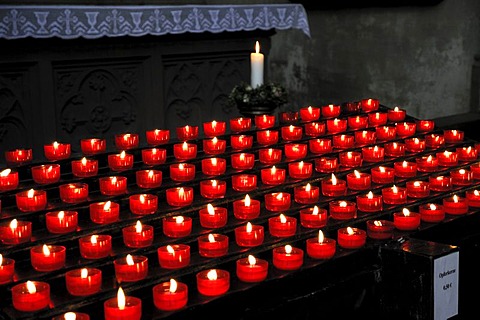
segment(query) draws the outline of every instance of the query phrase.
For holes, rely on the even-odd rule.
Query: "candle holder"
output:
[[[156,148],[151,148],[147,149],[142,149],[141,152],[142,162],[146,165],[150,166],[154,166],[162,164],[164,164],[166,160],[166,149]]]
[[[308,183],[304,186],[295,186],[294,189],[294,201],[301,204],[312,204],[318,202],[319,198],[320,190],[319,192],[319,187],[315,186],[311,186],[311,185],[312,184]]]
[[[230,286],[230,274],[228,271],[220,269],[211,269],[207,270],[201,271],[196,274],[197,285],[197,289],[199,293],[205,296],[217,296],[225,294],[229,290]]]
[[[28,163],[32,161],[33,157],[32,153],[32,149],[12,149],[14,150],[9,150],[5,151],[5,158],[7,165],[11,166],[12,165],[20,165]]]
[[[417,173],[417,164],[414,162],[406,161],[402,161],[404,162],[395,162],[394,164],[395,176],[397,177],[404,178],[408,178],[415,177]]]
[[[115,145],[118,150],[128,150],[136,148],[139,146],[139,135],[136,133],[121,133],[119,134],[115,134]]]
[[[438,161],[439,166],[450,167],[452,167],[458,165],[458,155],[455,151],[453,152],[446,150],[444,152],[440,152],[436,153],[436,157]]]
[[[256,132],[256,139],[258,144],[264,146],[270,145],[278,143],[279,135],[278,130],[262,130]]]
[[[417,230],[420,225],[421,221],[420,214],[416,212],[411,212],[407,209],[405,208],[400,212],[394,212],[393,215],[393,220],[394,226],[399,230],[406,231]]]
[[[336,240],[328,238],[326,238],[321,230],[318,231],[318,237],[306,239],[306,251],[308,256],[313,259],[328,259],[332,258],[335,254],[336,250]]]
[[[427,204],[422,204],[419,206],[419,210],[421,221],[432,223],[436,223],[444,220],[445,218],[445,211],[443,205],[430,203],[425,203]]]
[[[59,186],[59,194],[62,201],[66,203],[80,203],[86,201],[88,198],[89,188],[87,183],[77,182],[79,183],[71,183],[63,184]]]
[[[110,255],[112,248],[112,237],[109,235],[90,235],[88,236],[84,236],[79,239],[79,244],[80,254],[82,258],[87,259],[100,259],[108,257]]]
[[[232,189],[236,191],[242,192],[246,192],[254,190],[257,188],[257,175],[255,174],[238,174],[232,176]]]
[[[476,180],[480,180],[480,162],[478,162],[469,166],[470,169],[473,173],[473,178]]]
[[[37,271],[42,272],[48,272],[58,270],[64,267],[65,263],[66,255],[66,246],[48,245],[38,245],[30,248],[30,259],[32,267]]]
[[[395,228],[395,226],[393,222],[388,220],[367,220],[366,224],[367,228],[367,236],[372,239],[379,240],[385,240],[392,239],[393,237],[393,232]]]
[[[102,270],[95,268],[83,268],[79,269],[76,269],[66,272],[65,277],[67,291],[74,296],[88,296],[97,293],[101,290],[102,282]]]
[[[347,151],[343,152],[339,152],[339,162],[341,166],[346,167],[354,168],[359,167],[361,166],[363,161],[361,152],[356,151]]]
[[[246,258],[241,258],[236,261],[236,274],[240,281],[250,283],[257,282],[261,282],[265,280],[268,274],[268,269],[269,265],[268,261],[261,259],[256,258],[252,255],[250,255]]]
[[[452,182],[453,186],[465,186],[473,184],[473,174],[474,173],[469,170],[465,169],[461,168],[463,169],[457,169],[450,171],[450,175]]]
[[[380,195],[374,195],[371,191],[367,193],[369,194],[363,195],[357,195],[356,198],[356,202],[358,210],[364,212],[379,212],[383,210],[383,203],[382,196]]]
[[[240,117],[236,118],[230,119],[229,123],[230,125],[230,129],[233,133],[237,133],[247,131],[251,129],[252,119],[247,117]]]
[[[212,139],[204,139],[203,142],[203,150],[205,154],[210,155],[216,155],[224,153],[226,149],[226,140],[222,139],[218,139],[217,137],[213,137]]]
[[[368,113],[368,118],[369,126],[372,127],[381,126],[386,124],[388,120],[388,113],[386,112],[377,112],[379,111],[375,112]]]
[[[308,148],[308,144],[304,143],[289,143],[284,145],[284,150],[285,156],[287,159],[294,160],[299,160],[304,158],[307,156]]]
[[[467,190],[465,193],[465,194],[467,201],[469,207],[476,208],[480,207],[480,192],[476,189],[474,190]]]
[[[99,183],[100,193],[103,195],[111,196],[124,194],[126,193],[127,185],[127,177],[121,176],[110,176],[106,177],[103,177],[99,178]]]
[[[278,163],[282,160],[282,149],[279,149],[270,148],[266,149],[261,149],[257,152],[259,152],[259,159],[260,163],[267,165],[272,165]]]
[[[31,189],[29,190],[21,191],[15,194],[17,208],[23,212],[33,212],[45,209],[47,204],[47,194],[45,190],[37,190]]]
[[[168,205],[176,207],[182,207],[190,205],[193,201],[193,196],[194,196],[192,187],[177,187],[173,188],[170,188],[166,190],[166,197]]]
[[[443,129],[443,135],[447,144],[456,144],[454,143],[462,142],[464,139],[464,132],[460,130],[445,129],[444,131]]]
[[[280,185],[284,183],[285,183],[286,175],[286,171],[287,170],[279,168],[278,170],[274,165],[270,168],[261,169],[261,179],[263,184],[268,185]]]
[[[338,134],[340,135],[335,135],[332,137],[333,145],[335,148],[340,149],[348,149],[353,148],[355,144],[355,140],[354,135],[348,134]]]
[[[468,201],[466,198],[458,196],[456,194],[451,197],[447,197],[442,200],[445,213],[452,215],[463,215],[467,213],[468,211]]]
[[[152,214],[156,212],[158,208],[158,196],[153,194],[135,194],[130,196],[129,197],[129,207],[131,212],[136,215],[145,215]]]
[[[228,218],[227,209],[223,207],[215,207],[209,203],[206,208],[199,209],[199,214],[200,224],[203,228],[212,229],[219,228],[225,226]]]
[[[427,156],[418,157],[416,158],[417,170],[420,172],[434,172],[438,170],[438,161],[435,156],[429,155]]]
[[[379,167],[375,167],[371,168],[372,183],[373,182],[379,184],[389,184],[394,182],[395,178],[395,169],[393,168],[382,166],[377,166]]]
[[[100,202],[93,203],[89,205],[89,212],[91,221],[98,224],[108,224],[113,223],[119,220],[120,205],[118,203],[110,201]]]
[[[458,155],[458,160],[461,161],[465,162],[469,162],[477,160],[478,154],[478,152],[476,148],[471,146],[467,146],[469,147],[463,146],[465,147],[456,148],[456,152]]]
[[[360,190],[365,190],[370,189],[371,185],[371,174],[365,173],[360,172],[356,170],[355,169],[353,173],[348,173],[346,177],[346,180],[348,189],[357,191]]]
[[[31,169],[32,177],[35,183],[42,184],[42,185],[47,184],[58,182],[60,178],[60,165],[58,164],[48,164],[50,165],[45,165],[33,166]]]
[[[355,145],[360,146],[370,145],[375,143],[377,139],[377,135],[375,131],[369,130],[363,130],[361,131],[355,131],[354,134]]]
[[[210,122],[205,122],[203,123],[203,127],[204,135],[207,137],[211,137],[209,138],[220,136],[225,134],[226,130],[226,122],[222,121],[216,121],[214,120]]]
[[[326,157],[322,157],[316,158],[314,159],[315,163],[315,171],[322,173],[332,173],[337,171],[338,167],[338,159],[335,157],[330,157],[324,156]]]
[[[407,197],[414,198],[424,198],[429,196],[430,192],[429,183],[424,181],[407,181],[406,184]]]
[[[80,144],[81,150],[84,155],[93,155],[102,153],[106,151],[106,141],[105,139],[97,138],[89,138],[85,139],[80,139]]]
[[[225,196],[227,187],[226,181],[222,180],[217,180],[211,179],[213,180],[204,180],[200,182],[200,192],[201,196],[207,199],[217,199],[222,198]]]
[[[154,231],[153,226],[143,224],[138,220],[135,225],[129,226],[122,228],[123,241],[126,247],[131,248],[144,248],[148,247],[153,243],[154,235]]]
[[[314,207],[310,208],[305,208],[300,210],[300,222],[303,227],[308,228],[321,228],[326,226],[328,218],[328,211],[315,205]]]
[[[445,139],[443,135],[441,134],[437,134],[433,133],[431,134],[425,135],[425,139],[426,147],[433,149],[439,148],[444,146],[445,144]]]
[[[188,299],[188,286],[184,283],[175,281],[173,278],[169,282],[165,282],[158,284],[153,287],[153,299],[155,307],[160,310],[167,311],[172,311],[181,309],[187,305]]]
[[[331,118],[338,117],[341,113],[341,106],[336,104],[331,104],[327,105],[321,106],[321,114],[323,118]]]
[[[128,319],[131,320],[140,320],[142,316],[142,300],[138,298],[130,296],[125,296],[123,289],[119,286],[117,297],[111,298],[104,302],[104,319],[107,320]]]
[[[72,174],[76,177],[84,178],[87,177],[92,177],[97,175],[98,173],[98,160],[90,159],[88,159],[84,157],[80,160],[72,160],[71,165]]]
[[[233,150],[243,150],[250,149],[253,145],[253,136],[251,135],[245,135],[241,134],[243,135],[231,135],[230,139],[230,143]]]
[[[337,230],[337,242],[339,246],[345,249],[357,249],[363,247],[365,244],[367,235],[366,231],[358,228],[347,227],[345,228],[341,228]]]
[[[414,153],[423,152],[426,148],[426,146],[425,139],[420,139],[416,137],[414,138],[408,138],[404,139],[405,145],[405,150],[408,152]]]
[[[57,234],[63,234],[73,232],[77,229],[78,221],[78,211],[50,211],[45,214],[46,225],[47,229],[50,233]]]
[[[256,115],[254,118],[254,122],[257,129],[267,129],[271,128],[275,126],[276,119],[275,115],[272,115],[264,114],[262,115]]]
[[[162,171],[158,170],[152,170],[154,169],[150,170],[139,170],[135,172],[136,182],[137,186],[144,189],[157,188],[161,186],[162,185],[163,175]]]
[[[335,200],[330,202],[329,203],[329,209],[330,217],[337,220],[348,220],[356,218],[357,214],[357,212],[356,203],[355,203],[351,201],[339,200]]]
[[[129,170],[133,168],[133,164],[134,160],[133,154],[128,154],[124,151],[120,152],[122,153],[116,154],[112,154],[108,155],[108,162],[109,168],[113,171],[120,171]]]
[[[279,216],[269,218],[268,221],[269,228],[269,232],[272,237],[282,237],[282,238],[294,236],[297,230],[297,219],[291,216],[287,216],[281,213]]]
[[[332,140],[328,138],[318,138],[316,139],[312,139],[308,140],[309,150],[311,153],[316,154],[321,154],[328,153],[332,152]]]
[[[289,209],[291,204],[291,196],[289,193],[283,192],[275,192],[273,193],[269,193],[264,195],[265,204],[265,208],[269,211],[276,212],[285,211]]]
[[[347,119],[347,124],[348,128],[354,130],[367,128],[368,124],[368,116],[366,115],[358,115],[354,116],[348,116]]]
[[[196,140],[198,137],[198,126],[194,126],[186,125],[187,126],[177,127],[176,130],[176,135],[178,140],[181,141]]]
[[[363,99],[359,102],[361,110],[366,113],[378,110],[380,103],[379,105],[379,100],[374,98],[365,98],[367,99]]]
[[[243,247],[254,247],[258,246],[262,244],[264,240],[264,227],[261,225],[253,225],[249,222],[244,226],[236,227],[234,231],[235,235],[235,240],[237,245]]]
[[[316,137],[324,135],[326,132],[326,123],[324,122],[309,122],[304,124],[304,127],[305,135],[309,137]]]
[[[170,139],[170,131],[167,129],[154,129],[152,130],[147,130],[146,133],[146,138],[147,144],[152,145],[159,145],[168,143]]]
[[[342,196],[346,194],[347,188],[346,181],[341,179],[337,179],[335,175],[332,172],[331,178],[322,180],[321,183],[322,194],[325,196],[329,197],[333,197]]]
[[[70,157],[71,153],[71,145],[66,143],[59,143],[56,141],[51,144],[47,145],[44,145],[44,155],[47,160],[52,161],[56,161],[60,160],[67,159]]]
[[[295,247],[290,246],[292,245],[287,245],[283,246],[273,248],[273,263],[274,267],[280,270],[290,271],[299,269],[303,265],[304,253],[302,249]]]
[[[282,126],[282,124],[287,124],[296,123],[299,119],[299,112],[293,111],[286,111],[284,112],[280,112],[279,117],[279,122]]]
[[[335,118],[333,119],[328,119],[326,120],[326,124],[327,132],[331,134],[334,134],[344,132],[347,130],[347,119],[343,119]]]
[[[288,163],[288,169],[289,177],[293,179],[297,179],[302,180],[307,179],[311,177],[313,172],[312,167],[313,169],[313,164],[310,162],[298,161],[300,162],[292,162]]]
[[[195,177],[196,172],[196,168],[194,164],[188,163],[174,163],[169,166],[170,176],[170,178],[174,181],[179,182],[183,182],[192,181]]]
[[[113,261],[116,279],[119,283],[124,282],[133,282],[145,279],[148,274],[148,258],[145,256],[137,255],[133,255],[127,254],[127,256],[125,257],[118,258]]]
[[[283,140],[286,141],[292,141],[299,140],[302,138],[303,134],[303,128],[299,126],[289,125],[291,126],[287,126],[281,127],[281,135]]]
[[[429,182],[430,190],[432,191],[439,192],[443,192],[448,191],[452,189],[452,181],[451,177],[447,176],[443,176],[439,175],[441,176],[429,176]]]
[[[396,133],[399,137],[403,137],[403,138],[414,135],[416,131],[416,123],[414,122],[402,122],[396,124]]]
[[[9,245],[14,245],[31,241],[32,229],[32,222],[28,221],[18,221],[17,219],[13,219],[8,223],[4,223],[0,224],[0,240],[2,244]]]
[[[11,191],[9,190],[14,190],[18,187],[19,183],[19,181],[18,172],[10,169],[5,169],[0,172],[0,192]]]
[[[406,110],[402,109],[401,109],[397,106],[392,109],[389,109],[387,112],[388,121],[393,122],[401,122],[405,120],[406,114]]]
[[[383,187],[382,192],[383,202],[386,204],[394,204],[392,205],[404,204],[406,203],[407,197],[406,188],[400,187],[393,185],[392,187],[384,188]]]
[[[192,218],[187,216],[170,216],[168,217],[164,217],[162,221],[163,221],[163,227],[162,225],[164,235],[171,238],[181,238],[190,235],[192,228]]]
[[[231,165],[233,169],[240,170],[248,170],[253,168],[255,163],[255,155],[252,153],[235,153],[231,155]]]
[[[375,146],[371,146],[365,147],[362,148],[362,157],[363,161],[368,162],[379,162],[384,161],[385,152],[383,147],[380,147],[376,145]]]
[[[33,281],[27,281],[27,282],[18,284],[14,286],[11,290],[13,307],[18,311],[27,312],[33,312],[41,310],[47,308],[50,304],[50,286],[47,282]]]
[[[380,141],[387,141],[392,140],[396,138],[396,126],[390,125],[385,125],[383,126],[379,126],[375,127],[375,131],[377,139]]]
[[[319,119],[320,117],[321,111],[319,107],[315,107],[310,106],[306,107],[302,107],[299,111],[301,120],[305,122],[310,121],[314,121]]]
[[[173,152],[175,159],[180,160],[188,160],[195,159],[197,155],[197,145],[192,143],[188,143],[185,141],[181,143],[174,144],[173,148]]]
[[[186,267],[190,264],[191,256],[191,249],[189,245],[183,244],[174,244],[170,245],[166,245],[162,246],[157,249],[158,260],[161,268],[168,269],[178,269]]]
[[[384,144],[385,154],[386,156],[395,158],[405,156],[405,144],[400,142],[389,142]]]
[[[13,259],[7,258],[0,254],[0,284],[4,284],[12,282],[13,280],[14,275],[15,271],[15,260]]]
[[[225,173],[226,169],[226,159],[222,158],[212,157],[214,158],[208,158],[202,159],[201,164],[202,173],[206,175],[215,176],[221,175]]]
[[[229,244],[229,240],[228,236],[222,234],[214,233],[210,233],[207,235],[203,235],[198,237],[198,245],[199,255],[203,257],[210,258],[216,258],[224,256],[228,253]]]
[[[244,220],[248,220],[257,218],[260,213],[260,201],[255,199],[251,199],[247,193],[245,199],[239,200],[235,200],[233,203],[233,209],[234,215],[236,219]]]

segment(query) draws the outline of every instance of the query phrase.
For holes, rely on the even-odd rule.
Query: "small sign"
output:
[[[445,320],[458,314],[458,292],[459,276],[459,252],[457,251],[441,257],[434,260],[434,269],[433,273],[434,279],[434,320]]]

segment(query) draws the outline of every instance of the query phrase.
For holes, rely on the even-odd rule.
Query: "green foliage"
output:
[[[256,107],[254,106],[273,105],[279,107],[288,102],[288,93],[284,87],[276,83],[271,82],[263,84],[255,88],[248,84],[243,82],[240,84],[235,86],[232,90],[228,98],[228,103],[233,106],[249,106]]]

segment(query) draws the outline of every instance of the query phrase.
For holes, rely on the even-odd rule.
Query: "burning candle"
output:
[[[255,174],[238,174],[232,176],[232,189],[236,191],[245,192],[251,191],[256,189],[257,187],[257,175]]]
[[[83,183],[77,182],[79,183],[71,183],[63,184],[59,186],[59,192],[61,200],[66,203],[79,203],[87,200],[88,196],[89,189],[87,183]]]
[[[253,282],[260,282],[265,280],[268,274],[268,269],[269,263],[265,260],[256,258],[252,255],[248,255],[248,258],[241,258],[236,261],[236,275],[240,281],[252,283]]]
[[[404,162],[395,162],[394,164],[395,176],[402,178],[406,178],[415,177],[417,173],[417,164],[414,162],[406,161],[402,161]]]
[[[169,166],[170,176],[170,177],[173,181],[180,182],[192,181],[195,177],[196,172],[196,168],[194,164],[188,163],[174,163]]]
[[[389,109],[387,112],[388,121],[395,122],[403,122],[406,116],[406,110],[402,109],[401,109],[397,106],[392,109]]]
[[[253,247],[258,246],[262,244],[264,240],[264,227],[260,225],[253,225],[249,222],[244,226],[242,226],[235,228],[235,238],[237,246],[246,247]]]
[[[79,248],[81,256],[86,259],[100,259],[108,257],[110,255],[112,248],[112,237],[109,235],[90,235],[79,238]]]
[[[303,128],[299,126],[289,125],[291,126],[285,126],[281,128],[281,131],[282,139],[286,141],[290,141],[299,140],[302,138],[303,132]]]
[[[360,248],[364,246],[366,242],[366,238],[367,234],[364,230],[357,228],[348,227],[344,228],[337,229],[337,241],[339,246],[345,249],[356,249]]]
[[[252,88],[256,88],[262,85],[263,85],[264,78],[263,80],[264,68],[264,56],[260,51],[260,46],[258,41],[256,41],[255,47],[255,51],[250,54],[251,77],[251,86]]]
[[[416,137],[412,138],[408,138],[404,139],[405,143],[405,149],[408,153],[409,152],[415,153],[424,151],[426,147],[425,140],[426,139],[420,139]]]
[[[247,220],[254,219],[258,217],[260,213],[260,200],[251,199],[248,193],[243,200],[237,200],[233,202],[233,210],[235,218],[242,220]]]
[[[286,111],[284,112],[280,112],[279,116],[279,120],[280,124],[288,124],[297,122],[299,118],[298,117],[298,112],[294,111]]]
[[[430,192],[429,183],[424,181],[407,181],[406,183],[407,197],[414,198],[424,198],[429,196]]]
[[[473,172],[470,171],[462,168],[461,169],[457,169],[450,171],[450,175],[452,183],[455,186],[462,186],[471,185],[473,182]]]
[[[368,98],[369,99],[364,99],[360,100],[360,106],[363,112],[369,112],[378,110],[380,104],[378,99]]]
[[[380,184],[386,184],[393,183],[395,178],[395,169],[389,167],[379,166],[377,167],[371,168],[371,170],[372,182]]]
[[[338,149],[346,149],[353,148],[355,143],[355,139],[353,135],[349,134],[339,134],[337,135],[332,136],[333,146]]]
[[[416,131],[416,123],[414,122],[402,122],[396,124],[396,134],[400,137],[406,137],[414,135]]]
[[[146,136],[147,144],[152,145],[159,145],[167,143],[170,139],[170,131],[167,129],[154,129],[152,130],[147,130],[146,132]]]
[[[264,146],[278,143],[278,136],[279,138],[278,130],[261,130],[256,132],[257,143]]]
[[[357,214],[357,212],[356,203],[355,203],[351,201],[340,200],[337,200],[329,202],[329,207],[330,217],[337,220],[347,220],[356,218]]]
[[[66,272],[65,277],[67,291],[74,296],[86,296],[94,294],[100,291],[102,284],[102,270],[95,268],[83,268],[79,269],[76,269]]]
[[[445,219],[445,211],[443,205],[436,204],[430,203],[425,203],[427,204],[422,204],[419,206],[419,210],[421,221],[433,223],[439,222]]]
[[[446,150],[444,152],[440,152],[436,154],[437,160],[438,158],[438,164],[441,166],[448,166],[446,167],[456,166],[458,163],[458,154],[455,152],[453,152]]]
[[[372,113],[368,113],[368,119],[369,125],[370,127],[374,127],[384,125],[386,124],[388,120],[388,116],[387,112],[370,112]]]
[[[364,161],[369,162],[380,162],[384,160],[384,148],[376,145],[375,146],[371,146],[363,147],[362,150],[362,157]]]
[[[464,137],[464,132],[459,130],[457,130],[445,129],[447,130],[443,130],[443,135],[445,139],[445,142],[451,144],[457,143],[463,141]]]
[[[353,171],[355,172],[347,174],[347,185],[350,190],[365,190],[370,188],[371,186],[371,175],[367,173],[362,173],[356,170]]]
[[[50,165],[45,165],[33,166],[31,169],[32,177],[35,183],[41,184],[45,184],[54,183],[60,180],[60,165],[58,164],[52,164]]]
[[[129,207],[131,212],[136,215],[145,215],[152,214],[156,212],[158,208],[158,196],[153,194],[135,194],[130,196],[129,197]]]
[[[268,129],[274,127],[276,119],[275,115],[272,115],[265,114],[261,115],[256,115],[254,118],[255,126],[259,129],[263,130],[264,129]]]
[[[17,219],[13,219],[8,223],[4,223],[0,225],[0,240],[3,244],[8,245],[13,245],[21,243],[29,242],[31,240],[32,228],[32,223],[29,221],[18,221]]]
[[[340,115],[341,111],[341,106],[339,105],[334,104],[331,104],[327,105],[321,106],[321,115],[322,113],[323,117],[328,118],[338,117]]]
[[[470,165],[470,169],[473,173],[473,177],[475,180],[479,180],[480,178],[480,162]]]
[[[206,137],[215,137],[220,136],[225,134],[226,130],[226,122],[213,120],[214,121],[208,122],[204,122],[203,125],[203,130]]]
[[[50,304],[50,286],[47,282],[33,281],[29,281],[15,285],[11,290],[12,294],[12,299],[13,307],[17,310],[25,312],[32,312],[41,310],[48,307]]]
[[[270,168],[261,169],[261,179],[263,184],[268,185],[279,185],[284,183],[285,181],[286,175],[286,171],[287,170],[279,168],[278,170],[274,165]]]
[[[239,118],[234,118],[229,121],[230,126],[230,130],[235,133],[251,130],[251,118],[237,117]]]
[[[282,160],[282,149],[279,149],[270,148],[266,149],[261,149],[257,152],[259,152],[259,159],[260,163],[267,165],[272,165],[278,163]]]
[[[8,165],[18,165],[27,163],[31,161],[33,157],[32,154],[32,149],[12,149],[14,150],[9,150],[5,151],[5,158]]]
[[[110,196],[123,194],[126,192],[127,184],[127,177],[121,176],[110,176],[108,177],[103,177],[99,178],[99,186],[101,194]]]
[[[357,209],[363,212],[379,212],[383,210],[383,206],[382,197],[381,195],[375,195],[370,191],[365,195],[357,195],[356,198]]]
[[[367,233],[368,237],[374,239],[378,240],[382,240],[391,239],[393,236],[393,232],[395,228],[395,226],[393,222],[388,220],[367,220],[366,224],[367,228]]]
[[[318,202],[319,198],[319,187],[315,186],[311,186],[311,185],[312,184],[308,183],[304,186],[295,186],[294,189],[294,201],[301,204],[310,204]]]
[[[451,197],[449,197],[443,198],[443,204],[445,212],[446,213],[452,215],[462,215],[467,213],[468,211],[468,201],[466,198],[458,196],[456,194]]]
[[[317,137],[325,134],[326,130],[326,126],[325,122],[308,122],[310,123],[305,123],[304,126],[305,135],[311,137]]]
[[[222,139],[218,139],[217,137],[213,137],[212,139],[204,139],[203,142],[203,150],[205,154],[212,155],[216,155],[224,153],[226,149],[226,140]]]
[[[297,219],[291,216],[287,216],[282,213],[278,216],[269,218],[268,220],[269,230],[270,235],[274,237],[289,237],[295,235],[297,227]]]
[[[118,258],[114,260],[113,264],[114,264],[115,275],[117,282],[133,282],[145,279],[148,274],[148,258],[145,256],[128,254],[124,257]]]
[[[331,197],[341,196],[346,194],[346,193],[347,188],[346,181],[341,179],[337,179],[335,175],[332,172],[331,177],[332,178],[327,179],[323,179],[321,182],[322,193],[324,196]]]
[[[445,145],[445,140],[444,136],[440,134],[436,134],[432,133],[433,134],[425,135],[425,137],[426,147],[433,148],[439,148]]]
[[[468,190],[465,192],[467,201],[469,207],[471,207],[475,208],[480,207],[480,192],[476,189],[474,190]]]
[[[213,179],[211,180],[204,180],[200,182],[200,193],[202,197],[209,199],[217,199],[222,198],[225,196],[227,187],[226,181],[222,180],[217,180]]]
[[[158,148],[150,148],[148,149],[142,149],[141,152],[142,161],[145,165],[152,166],[159,165],[165,163],[166,159],[166,149]]]
[[[223,207],[215,207],[209,203],[206,208],[199,209],[199,215],[200,223],[203,228],[213,229],[222,227],[226,225],[228,217],[227,209]]]
[[[368,125],[368,116],[366,115],[358,115],[354,116],[348,116],[347,119],[347,124],[348,128],[353,129],[351,130],[363,129],[367,127]]]
[[[115,145],[117,149],[122,150],[127,150],[137,148],[139,144],[139,135],[136,133],[123,133],[119,134],[115,134]]]
[[[321,230],[318,231],[318,237],[310,238],[306,240],[306,251],[308,256],[313,259],[329,259],[333,257],[336,251],[336,240],[330,238],[326,238]]]
[[[230,138],[230,143],[233,150],[241,150],[250,149],[253,145],[253,136],[251,135],[231,135]]]
[[[225,173],[226,169],[226,159],[222,158],[218,158],[214,157],[215,158],[208,158],[202,159],[201,163],[202,173],[206,175],[215,176],[221,175]]]
[[[384,188],[383,187],[382,192],[383,202],[386,204],[394,204],[394,205],[407,203],[406,202],[407,198],[406,188],[398,187],[394,185],[392,187]]]
[[[274,212],[285,211],[289,209],[291,204],[291,196],[289,193],[283,192],[272,192],[274,193],[269,193],[264,195],[265,205],[266,209]]]
[[[168,269],[179,269],[187,266],[190,264],[191,256],[191,250],[189,245],[183,244],[174,244],[170,245],[166,245],[162,246],[157,249],[158,260],[161,268]]]
[[[344,152],[340,152],[339,155],[339,159],[340,165],[344,166],[345,167],[357,167],[361,166],[363,159],[362,160],[362,155],[360,152],[356,151],[348,151]]]
[[[198,248],[200,256],[210,258],[215,258],[223,256],[228,253],[229,244],[229,240],[228,236],[222,234],[214,233],[208,233],[210,234],[198,237]]]
[[[167,202],[170,206],[181,207],[190,205],[193,201],[193,188],[191,187],[176,187],[174,188],[170,188],[166,190],[166,196]]]
[[[318,154],[328,153],[332,152],[332,140],[328,138],[320,138],[316,139],[312,139],[308,140],[309,149],[311,153]]]
[[[56,141],[52,142],[54,143],[48,145],[44,145],[44,154],[46,159],[50,161],[53,161],[67,159],[70,157],[71,153],[71,145],[67,143],[60,143]]]
[[[447,176],[429,176],[429,182],[430,190],[433,191],[442,192],[447,191],[452,189],[452,181],[451,177]]]
[[[158,170],[139,170],[135,172],[136,182],[137,186],[141,188],[157,188],[161,186],[163,178],[163,174],[162,171]]]
[[[52,320],[90,320],[90,316],[89,315],[85,313],[75,312],[67,312],[63,314],[58,316],[53,317]]]
[[[15,270],[15,260],[13,259],[7,258],[0,254],[0,284],[5,284],[11,282],[13,279],[14,274]]]
[[[304,251],[301,249],[287,244],[287,245],[274,248],[273,251],[273,264],[277,269],[282,270],[290,271],[299,269],[303,264],[304,255]]]
[[[197,155],[197,145],[193,143],[187,143],[187,141],[182,142],[184,143],[178,143],[173,145],[173,151],[175,159],[180,160],[188,160],[195,159]]]
[[[333,119],[327,119],[326,122],[327,132],[332,134],[344,132],[347,130],[347,119],[343,119],[335,118]]]
[[[436,157],[431,155],[426,156],[416,157],[417,170],[421,172],[434,172],[438,170],[438,161]]]
[[[98,160],[90,159],[84,157],[80,160],[72,160],[71,165],[72,174],[76,177],[92,177],[97,175],[98,171]]]
[[[192,217],[177,215],[179,216],[174,216],[164,217],[162,221],[163,221],[163,233],[168,237],[175,238],[179,238],[187,236],[191,233],[192,229]]]
[[[142,248],[149,247],[153,243],[154,235],[154,231],[153,226],[149,225],[143,225],[138,219],[135,225],[129,226],[122,228],[123,241],[126,247],[131,248]]]
[[[19,181],[18,172],[7,168],[7,169],[2,170],[0,173],[0,192],[8,191],[16,189],[18,187]]]
[[[379,126],[375,127],[375,132],[378,140],[382,141],[386,141],[391,140],[396,138],[396,126],[388,125],[384,125],[386,126]]]
[[[232,168],[236,169],[237,170],[248,170],[253,168],[255,163],[255,155],[252,153],[235,153],[231,155],[231,162]]]
[[[106,150],[106,139],[96,138],[88,138],[86,139],[82,139],[80,140],[80,144],[81,150],[84,155],[93,155],[105,152]]]
[[[417,131],[420,132],[428,132],[433,130],[435,126],[435,124],[433,120],[425,120],[421,119],[423,120],[416,120],[417,126]]]
[[[186,284],[181,282],[177,282],[175,279],[170,279],[170,281],[161,283],[154,286],[152,290],[153,292],[153,299],[155,307],[160,310],[167,311],[172,311],[181,309],[187,305],[188,299],[188,288]]]
[[[228,271],[220,269],[211,269],[207,270],[201,271],[196,274],[197,285],[197,289],[200,294],[207,296],[218,296],[224,294],[229,290],[230,286],[230,274]]]
[[[187,125],[180,127],[176,127],[176,135],[178,140],[183,141],[194,140],[198,138],[198,126],[194,126]]]
[[[300,222],[303,227],[308,228],[319,228],[323,227],[327,224],[328,212],[325,208],[320,208],[316,205],[311,208],[305,208],[300,210]]]
[[[315,163],[315,169],[317,172],[326,173],[331,173],[337,171],[338,165],[338,159],[335,157],[319,157],[321,158],[316,158],[314,159]]]
[[[284,145],[284,151],[286,158],[290,159],[291,160],[299,160],[304,158],[307,156],[308,148],[308,144],[304,143],[289,143]]]
[[[37,271],[42,272],[46,272],[58,270],[64,267],[65,263],[66,255],[66,246],[48,245],[44,244],[35,246],[30,249],[30,259],[32,267]]]
[[[142,300],[138,298],[131,296],[125,296],[123,289],[119,286],[117,297],[108,299],[104,303],[104,320],[114,320],[123,319],[136,320],[140,320],[142,316]]]
[[[299,111],[301,119],[306,122],[309,121],[314,121],[319,119],[320,117],[321,111],[319,107],[307,106],[309,107],[301,107]]]
[[[301,179],[299,180],[307,179],[311,177],[313,172],[312,167],[313,169],[313,164],[310,162],[298,161],[300,162],[292,162],[288,163],[288,169],[289,177],[293,179]]]
[[[354,132],[354,136],[355,144],[359,146],[369,145],[375,143],[377,138],[376,136],[376,132],[371,130],[364,130],[360,131],[356,131]]]
[[[478,154],[478,152],[476,148],[471,146],[463,146],[465,147],[456,148],[456,152],[458,155],[458,160],[468,162],[477,160]]]
[[[389,143],[385,143],[384,147],[385,151],[385,155],[389,157],[400,157],[405,155],[405,144],[400,142],[387,142]]]
[[[115,222],[119,220],[120,205],[118,203],[110,201],[104,202],[98,202],[90,204],[89,207],[90,218],[92,222],[99,224],[107,224]]]
[[[29,189],[27,192],[27,190],[16,193],[16,204],[18,209],[23,212],[32,212],[42,210],[46,208],[47,202],[47,194],[45,190],[39,190]]]
[[[410,212],[407,208],[403,208],[401,212],[394,212],[393,215],[393,222],[395,226],[398,230],[417,230],[420,225],[421,221],[420,214],[416,212]]]

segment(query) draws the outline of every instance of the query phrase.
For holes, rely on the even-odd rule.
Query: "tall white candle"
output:
[[[260,51],[260,46],[258,41],[256,41],[255,50],[256,52],[250,54],[251,70],[251,86],[254,88],[263,84],[264,62],[264,56]]]

